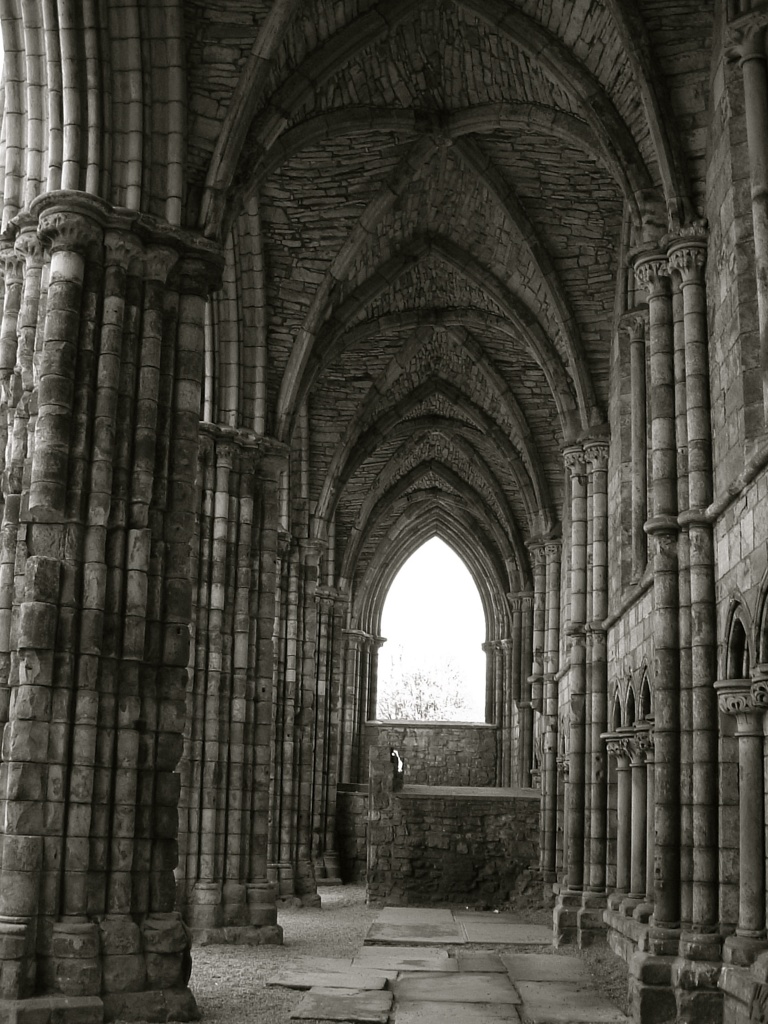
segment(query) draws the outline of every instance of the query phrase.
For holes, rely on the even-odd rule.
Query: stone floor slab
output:
[[[523,1001],[522,1014],[534,1024],[629,1024],[629,1019],[614,1006],[598,994],[591,985],[568,982],[536,981],[521,981],[516,984]]]
[[[313,957],[300,955],[302,956],[291,957],[290,970],[317,971],[327,971],[338,972],[348,970],[352,965],[352,958]]]
[[[457,972],[459,968],[457,960],[448,958],[447,954],[442,958],[427,957],[421,958],[417,954],[403,957],[398,951],[392,950],[391,955],[387,947],[367,947],[372,950],[383,950],[378,956],[366,956],[354,959],[354,968],[379,971],[395,971],[440,972],[444,973]]]
[[[448,951],[438,947],[433,948],[417,946],[399,946],[395,949],[383,946],[363,946],[354,957],[355,962],[368,958],[391,957],[395,958],[400,957],[436,960],[448,958]]]
[[[451,911],[446,909],[432,908],[388,907],[381,911],[371,926],[365,939],[365,944],[414,945],[462,944],[466,941],[461,926],[457,924]]]
[[[582,962],[574,957],[552,954],[526,953],[521,954],[501,954],[499,959],[507,970],[513,983],[525,981],[581,982],[589,980],[589,974]]]
[[[302,990],[314,988],[335,988],[370,991],[379,991],[385,988],[389,979],[386,974],[379,972],[349,969],[343,972],[287,970],[281,972],[266,982],[267,986],[277,986]],[[393,981],[397,972],[390,972],[390,977]]]
[[[467,941],[471,943],[522,945],[537,945],[552,946],[552,929],[546,925],[534,925],[517,922],[511,916],[474,912],[456,912],[455,919],[464,931]]]
[[[356,1024],[387,1024],[392,1004],[393,997],[391,992],[352,991],[336,989],[319,988],[308,991],[299,1005],[290,1015],[290,1019],[301,1019],[356,1022]]]
[[[489,973],[504,973],[507,969],[499,956],[495,953],[475,951],[458,951],[456,955],[459,971],[466,973],[472,972]]]
[[[438,976],[433,973],[415,973],[401,976],[392,986],[398,1004],[402,1001],[419,1001],[457,1003],[520,1004],[520,998],[516,990],[507,977],[499,974],[461,973]]]
[[[455,1003],[420,1001],[408,1001],[396,1003],[395,1024],[498,1024],[517,1024],[520,1020],[516,1007],[511,1004],[467,1003]]]

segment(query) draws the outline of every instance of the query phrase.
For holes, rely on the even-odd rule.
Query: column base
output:
[[[579,929],[578,918],[579,912],[582,908],[583,893],[579,890],[562,889],[558,894],[553,913],[553,943],[556,949],[561,946],[578,944]]]
[[[314,868],[311,861],[306,860],[297,862],[295,874],[295,892],[301,900],[303,907],[321,907],[321,900],[317,890],[317,885]]]
[[[768,952],[762,952],[750,967],[743,967],[725,963],[721,971],[718,986],[723,996],[723,1020],[741,1023],[764,1018],[768,1007]]]
[[[630,1013],[634,1024],[656,1024],[660,1021],[674,1020],[677,1012],[677,1004],[671,980],[674,960],[672,956],[658,956],[638,951],[629,959],[629,991]]]
[[[679,957],[674,961],[672,969],[672,984],[675,991],[677,1007],[677,1021],[681,1024],[721,1024],[723,1017],[723,993],[718,987],[722,966],[721,960],[712,961],[698,960]],[[691,940],[681,938],[681,946]]]
[[[723,943],[723,962],[734,966],[745,967],[752,965],[759,956],[768,950],[768,941],[764,934],[762,938],[737,935],[728,936]]]
[[[193,942],[195,946],[201,946],[223,944],[259,946],[257,945],[283,945],[283,930],[281,926],[275,924],[258,927],[250,925],[240,926],[226,926],[213,928],[193,929]]]
[[[578,935],[578,947],[582,949],[587,948],[597,943],[605,943],[606,939],[607,926],[604,917],[608,898],[606,893],[584,892],[582,898],[582,909],[577,913]]]
[[[145,1021],[155,1024],[171,1020],[184,1022],[197,1020],[201,1017],[194,997],[188,988],[181,989],[154,990],[79,997],[57,994],[14,1000],[0,1000],[0,1024],[101,1024],[112,1020]]]

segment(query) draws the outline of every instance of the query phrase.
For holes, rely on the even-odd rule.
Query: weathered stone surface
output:
[[[319,1019],[337,1021],[352,1021],[361,1024],[387,1024],[393,999],[391,992],[345,990],[341,989],[312,989],[302,1000],[297,1009],[290,1014],[291,1019]]]

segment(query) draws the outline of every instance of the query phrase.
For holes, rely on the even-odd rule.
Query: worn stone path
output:
[[[626,1024],[629,1019],[596,991],[582,962],[552,951],[549,928],[516,922],[511,915],[416,908],[385,908],[372,924],[360,953],[349,959],[306,958],[300,968],[278,973],[267,983],[308,991],[290,1018],[300,1020],[347,1021],[362,1024],[535,1024]],[[469,944],[500,945],[505,951],[461,949]],[[509,952],[509,946],[526,946],[526,952]],[[542,947],[542,952],[529,952],[531,945]]]

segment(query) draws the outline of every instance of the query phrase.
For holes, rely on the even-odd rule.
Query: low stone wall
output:
[[[405,785],[387,761],[372,763],[369,793],[367,869],[366,878],[369,902],[395,905],[453,902],[497,905],[506,902],[520,880],[538,872],[539,796],[536,790]]]
[[[386,752],[377,756],[381,761],[391,747],[397,749],[406,765],[409,783],[424,785],[465,786],[492,786],[496,785],[497,741],[497,726],[483,723],[425,722],[384,722],[372,721],[365,724],[365,738],[368,749]]]
[[[366,842],[368,811],[368,786],[360,784],[339,784],[337,791],[336,816],[336,833],[342,882],[347,883],[366,881]]]

